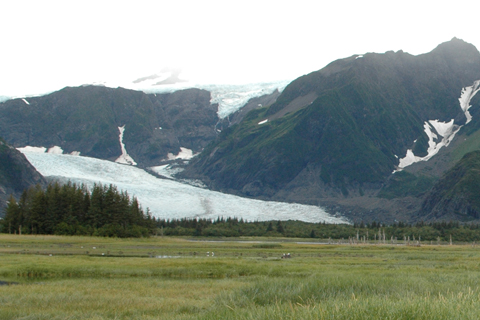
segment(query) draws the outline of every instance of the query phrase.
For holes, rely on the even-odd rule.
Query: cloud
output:
[[[0,64],[0,96],[27,86],[39,92],[44,88],[115,79],[133,80],[156,73],[168,66],[180,66],[183,70],[182,76],[205,82],[240,83],[295,78],[301,75],[321,68],[333,60],[356,54],[402,50],[414,54],[428,52],[437,45],[455,36],[468,42],[477,41],[475,10],[467,10],[471,1],[454,8],[441,3],[431,4],[422,2],[348,1],[336,2],[292,1],[137,1],[133,2],[113,1],[6,1],[0,5],[3,14],[0,24],[0,29],[9,31],[2,33],[3,49]]]

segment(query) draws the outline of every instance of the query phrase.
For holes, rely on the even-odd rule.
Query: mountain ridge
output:
[[[129,156],[142,167],[153,166],[180,157],[180,153],[201,153],[192,159],[184,172],[178,177],[201,179],[213,190],[260,199],[328,206],[331,213],[340,212],[355,220],[393,221],[397,219],[421,219],[421,206],[429,188],[434,188],[444,173],[468,152],[480,149],[476,139],[480,134],[480,95],[468,100],[462,96],[480,77],[480,54],[474,46],[455,38],[437,46],[431,52],[415,56],[402,51],[356,55],[334,61],[322,69],[303,76],[293,81],[282,91],[254,99],[236,113],[220,119],[211,95],[207,90],[191,89],[165,94],[148,94],[127,89],[92,86],[64,89],[46,96],[11,100],[0,104],[0,134],[16,147],[28,145],[47,147],[57,146],[65,151],[115,161],[120,155]],[[402,161],[409,157],[415,161]]]
[[[46,181],[29,162],[24,155],[8,144],[0,137],[0,209],[3,209],[10,195],[12,195],[18,199],[23,191],[29,187],[38,184],[42,186],[46,186]],[[0,210],[0,212],[3,216],[3,210]]]
[[[45,96],[22,99],[15,99],[0,103],[0,134],[10,143],[16,147],[32,146],[49,148],[57,145],[67,153],[78,152],[84,155],[115,161],[122,153],[121,142],[119,141],[120,127],[124,126],[123,142],[129,155],[141,166],[157,165],[168,158],[168,154],[178,154],[182,147],[191,149],[193,153],[200,152],[206,144],[216,137],[215,125],[218,121],[217,105],[210,103],[210,92],[198,89],[190,89],[164,94],[146,94],[142,92],[120,88],[115,89],[99,86],[83,86],[81,87],[68,87]]]
[[[455,38],[422,55],[414,56],[403,52],[369,53],[335,61],[323,69],[298,78],[286,87],[275,103],[269,107],[250,112],[239,125],[231,127],[224,133],[198,157],[194,159],[183,175],[201,178],[213,189],[248,196],[287,201],[311,202],[320,203],[321,199],[376,196],[410,148],[416,156],[425,156],[429,147],[429,137],[426,132],[425,123],[431,120],[447,123],[453,119],[455,124],[464,125],[467,119],[459,104],[461,90],[480,78],[480,54],[474,46]],[[463,52],[458,56],[454,55],[458,51]]]

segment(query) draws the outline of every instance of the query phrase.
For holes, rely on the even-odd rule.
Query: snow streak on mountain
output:
[[[428,153],[426,156],[422,157],[415,156],[411,149],[407,150],[407,153],[405,157],[399,160],[399,170],[400,170],[416,162],[423,161],[427,161],[437,154],[442,147],[448,146],[462,126],[454,124],[454,119],[448,122],[441,122],[437,120],[432,120],[425,122],[424,126],[425,132],[429,139],[428,144]],[[469,111],[471,100],[480,89],[480,80],[476,80],[473,85],[462,89],[459,101],[460,107],[464,113],[467,120],[465,124],[467,124],[473,119]]]
[[[127,191],[130,196],[136,196],[144,209],[148,207],[154,216],[165,219],[178,218],[200,218],[215,219],[219,217],[235,217],[250,221],[281,220],[299,220],[309,222],[348,223],[344,218],[331,216],[322,209],[314,206],[248,199],[195,187],[167,179],[159,179],[138,168],[108,161],[85,157],[59,154],[32,152],[20,149],[36,169],[45,177],[58,179],[64,182],[68,180],[78,184],[82,183],[89,187],[96,183],[107,185],[112,184],[117,186],[119,190]]]

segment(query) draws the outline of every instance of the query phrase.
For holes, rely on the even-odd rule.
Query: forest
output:
[[[457,221],[419,222],[414,224],[400,222],[389,225],[376,222],[367,223],[341,224],[311,223],[293,220],[285,221],[244,221],[243,219],[219,217],[215,220],[201,219],[186,219],[156,220],[157,226],[163,235],[190,236],[221,237],[257,236],[280,237],[322,239],[329,241],[338,240],[343,240],[344,242],[359,243],[365,242],[398,243],[414,244],[418,241],[427,241],[436,243],[443,242],[465,242],[480,241],[480,224],[462,224]]]
[[[342,224],[310,223],[296,220],[280,221],[247,221],[233,217],[219,217],[215,219],[161,219],[153,217],[148,208],[144,213],[136,197],[130,197],[127,192],[120,191],[113,185],[95,184],[90,192],[85,185],[78,185],[69,182],[63,185],[56,183],[50,184],[44,189],[38,185],[24,190],[18,201],[11,195],[6,208],[4,218],[0,220],[0,232],[11,234],[44,234],[67,235],[84,235],[125,238],[130,237],[147,237],[153,235],[199,237],[276,237],[322,239],[329,242],[338,241],[353,243],[397,243],[412,244],[430,242],[469,242],[480,241],[480,223],[461,223],[457,221],[419,222],[414,224],[399,222],[389,225],[377,222],[366,223]]]
[[[40,185],[24,190],[18,201],[11,195],[6,208],[4,220],[0,220],[0,225],[2,233],[19,234],[45,234],[68,235],[85,235],[119,237],[136,237],[149,236],[154,227],[154,220],[149,212],[145,213],[135,197],[130,198],[127,192],[120,192],[114,185],[106,186],[96,183],[90,192],[84,185],[78,185],[70,183],[62,185],[57,183],[49,184],[45,190]]]

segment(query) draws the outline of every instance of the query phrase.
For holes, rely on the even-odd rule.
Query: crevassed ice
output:
[[[197,218],[216,219],[220,217],[235,217],[250,221],[283,220],[295,219],[310,222],[349,223],[345,218],[330,215],[320,207],[269,201],[254,200],[212,191],[165,179],[159,179],[136,167],[123,165],[108,161],[85,157],[75,157],[68,155],[29,152],[23,151],[25,155],[35,168],[44,176],[66,180],[79,184],[83,183],[88,187],[92,187],[94,183],[101,183],[105,185],[114,184],[121,190],[127,191],[132,196],[136,196],[145,211],[147,206],[155,217],[166,219],[177,218]]]
[[[218,85],[212,84],[204,84],[182,83],[171,85],[158,86],[141,89],[147,93],[167,93],[189,88],[197,88],[206,90],[211,93],[211,104],[218,103],[218,109],[217,113],[219,118],[222,119],[235,112],[245,105],[250,99],[264,95],[273,93],[276,90],[282,91],[292,80],[283,80],[281,81],[257,83],[229,85],[225,84]]]
[[[211,92],[211,103],[218,103],[219,105],[217,115],[222,119],[235,112],[245,105],[250,99],[264,95],[273,93],[276,90],[281,91],[292,81],[289,80],[285,81],[281,81],[266,83],[259,83],[239,85],[205,85],[200,87]]]

